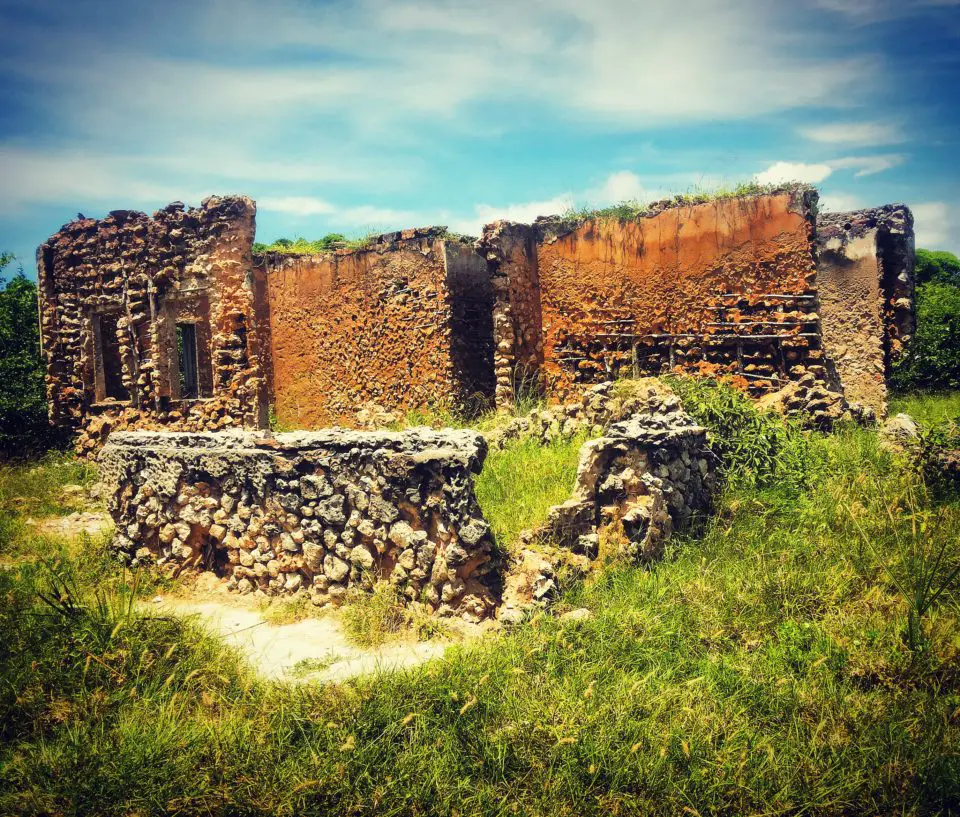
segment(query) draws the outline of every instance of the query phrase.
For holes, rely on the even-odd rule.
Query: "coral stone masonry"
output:
[[[572,497],[524,540],[531,547],[543,539],[570,559],[592,561],[611,540],[630,559],[654,558],[673,529],[709,510],[715,473],[705,434],[658,383],[640,377],[672,372],[728,377],[771,407],[828,429],[837,419],[884,417],[887,373],[913,331],[913,221],[903,205],[822,216],[812,187],[792,185],[770,191],[658,202],[633,216],[548,216],[530,225],[496,221],[475,241],[432,226],[382,234],[356,246],[308,255],[254,254],[255,204],[244,196],[210,197],[195,209],[175,202],[152,215],[124,210],[67,224],[38,249],[40,321],[51,421],[77,429],[80,452],[99,455],[120,550],[136,562],[155,562],[171,572],[212,570],[238,593],[309,594],[317,604],[340,601],[349,590],[387,580],[406,598],[443,615],[516,620],[524,603],[544,599],[554,584],[550,561],[528,547],[511,560],[500,553],[474,496],[472,475],[481,469],[488,444],[478,432],[461,430],[353,431],[338,426],[382,426],[418,409],[469,415],[494,406],[508,410],[532,396],[550,404],[504,425],[490,438],[496,446],[527,435],[545,441],[589,428]],[[271,435],[266,429],[271,409],[280,426],[326,430]]]
[[[212,429],[234,426],[258,426],[266,421],[267,392],[262,363],[266,335],[257,318],[251,252],[255,228],[255,204],[246,197],[209,198],[197,209],[176,202],[150,216],[134,211],[115,211],[102,220],[77,219],[41,246],[37,252],[42,344],[47,366],[47,391],[52,422],[82,429],[81,446],[97,447],[111,428],[151,428]]]
[[[775,388],[805,367],[815,366],[825,375],[816,308],[815,190],[798,187],[771,194],[728,198],[702,203],[663,203],[632,219],[586,217],[577,221],[544,218],[531,225],[496,223],[487,227],[481,240],[498,277],[495,328],[498,399],[508,401],[517,384],[535,382],[553,400],[568,401],[587,385],[619,376],[634,376],[676,369],[707,374],[737,374],[759,391]]]
[[[112,434],[99,456],[109,509],[117,524],[116,546],[139,561],[155,561],[172,572],[213,570],[243,594],[257,589],[271,595],[308,591],[317,603],[340,600],[351,586],[369,588],[376,579],[391,581],[410,600],[423,601],[438,613],[480,618],[491,612],[498,590],[500,570],[492,536],[474,497],[471,475],[480,471],[487,449],[482,435],[471,431],[416,428],[401,432],[359,432],[339,429],[281,434],[230,431],[213,434],[131,432]]]
[[[274,409],[280,422],[298,427],[318,428],[333,423],[354,424],[359,410],[369,403],[399,411],[427,408],[462,411],[491,405],[493,364],[492,292],[484,260],[467,243],[446,237],[444,228],[434,227],[384,235],[363,249],[304,256],[266,255],[260,262],[267,281]]]
[[[818,284],[823,343],[847,399],[871,407],[880,418],[886,414],[886,382],[890,365],[901,356],[903,347],[914,331],[914,238],[912,213],[903,205],[890,205],[880,208],[822,215],[818,225],[819,261]]]
[[[211,197],[192,210],[176,202],[152,215],[117,210],[101,221],[83,218],[66,225],[38,250],[42,332],[52,421],[81,428],[80,449],[96,450],[111,430],[264,428],[270,402],[281,425],[308,428],[363,425],[363,419],[427,409],[467,414],[495,405],[505,409],[534,394],[558,404],[575,400],[586,386],[613,378],[683,371],[705,375],[729,375],[757,396],[809,377],[884,416],[886,373],[913,330],[912,217],[900,204],[849,214],[818,215],[816,190],[790,185],[778,190],[695,201],[661,201],[635,216],[548,217],[529,225],[496,221],[474,242],[434,226],[375,236],[362,246],[309,255],[252,255],[256,207],[247,197]]]

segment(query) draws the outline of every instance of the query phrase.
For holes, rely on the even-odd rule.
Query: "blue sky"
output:
[[[152,211],[174,199],[196,204],[209,193],[246,193],[258,201],[258,240],[440,223],[472,234],[497,216],[525,220],[576,205],[655,197],[749,179],[817,182],[826,207],[839,210],[903,200],[915,209],[919,246],[960,250],[960,0],[587,0],[308,2],[304,0],[68,0],[0,0],[0,29],[6,34],[0,64],[0,248],[15,251],[33,275],[35,246],[80,212],[93,217],[121,207]]]

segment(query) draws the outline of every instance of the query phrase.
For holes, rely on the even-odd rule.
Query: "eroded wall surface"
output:
[[[798,367],[819,369],[822,363],[816,309],[814,228],[816,191],[801,187],[777,193],[718,200],[697,205],[665,203],[635,220],[590,219],[571,225],[556,219],[541,219],[529,226],[498,223],[486,227],[481,244],[505,281],[497,290],[499,313],[510,315],[511,321],[496,321],[498,391],[521,360],[528,366],[538,364],[542,388],[555,400],[571,399],[587,384],[624,374],[641,375],[677,368],[709,374],[740,374],[754,391],[774,388]],[[527,320],[542,328],[518,340]]]
[[[137,563],[156,562],[174,574],[210,569],[226,580],[230,589],[274,595],[308,591],[316,604],[341,600],[351,586],[369,590],[377,580],[389,580],[408,599],[426,602],[436,613],[479,618],[491,613],[498,595],[502,565],[496,557],[492,535],[473,494],[472,475],[480,471],[487,449],[482,436],[473,431],[417,428],[401,432],[358,432],[339,429],[281,434],[242,432],[191,434],[136,432],[112,434],[100,454],[101,471],[107,490],[107,505],[117,524],[116,546]]]
[[[310,256],[265,258],[271,333],[271,359],[275,411],[280,422],[298,427],[317,428],[335,423],[354,425],[359,410],[371,403],[390,410],[469,408],[476,399],[492,396],[492,294],[484,261],[471,248],[443,238],[443,228],[428,228],[384,235],[369,248]]]
[[[904,205],[888,205],[884,207],[851,212],[823,214],[818,221],[819,266],[818,285],[824,347],[843,387],[846,399],[871,407],[881,418],[886,414],[887,380],[891,366],[900,356],[914,329],[914,239],[912,214]]]
[[[212,429],[241,426],[256,427],[266,419],[266,388],[261,365],[261,330],[255,310],[250,254],[255,228],[255,205],[246,197],[207,198],[198,209],[174,203],[150,216],[137,211],[115,211],[102,220],[81,218],[66,225],[37,250],[42,345],[47,367],[46,386],[52,422],[82,429],[80,448],[95,448],[112,428],[151,428]],[[196,348],[184,363],[182,344],[184,331]],[[192,372],[192,393],[184,393],[184,366]]]

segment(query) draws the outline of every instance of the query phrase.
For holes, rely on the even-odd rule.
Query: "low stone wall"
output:
[[[577,401],[532,410],[529,414],[512,419],[509,423],[486,434],[491,447],[501,448],[515,440],[532,438],[545,445],[558,438],[571,437],[582,431],[600,437],[608,426],[637,414],[672,413],[680,408],[680,400],[667,385],[656,378],[648,377],[616,382],[608,381],[586,388]]]
[[[99,456],[109,509],[117,524],[116,546],[138,563],[155,561],[177,575],[185,571],[213,570],[241,593],[290,594],[306,589],[317,604],[340,600],[352,585],[368,589],[381,578],[395,584],[407,598],[425,602],[439,614],[479,618],[490,614],[499,596],[500,565],[492,536],[475,499],[471,475],[481,469],[487,446],[481,435],[472,431],[417,428],[401,432],[356,432],[339,429],[271,435],[263,432],[183,433],[112,433]]]

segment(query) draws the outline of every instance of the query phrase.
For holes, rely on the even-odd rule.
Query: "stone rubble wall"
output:
[[[478,244],[503,282],[496,286],[495,342],[499,405],[509,406],[507,385],[534,373],[544,394],[553,402],[567,402],[589,384],[624,376],[654,375],[672,370],[711,375],[735,374],[752,393],[765,393],[788,381],[798,366],[827,380],[816,309],[816,191],[799,185],[769,194],[751,195],[696,204],[666,201],[634,219],[592,218],[572,222],[559,218],[538,219],[532,226],[498,222],[487,226]],[[535,320],[539,331],[524,336],[522,325]]]
[[[673,531],[685,529],[710,512],[716,487],[716,459],[708,447],[707,432],[681,410],[677,397],[653,388],[647,394],[630,400],[648,398],[650,406],[608,426],[600,437],[586,441],[580,450],[577,478],[570,499],[550,509],[545,523],[522,536],[523,544],[507,576],[498,618],[507,624],[522,620],[524,609],[547,601],[555,592],[559,564],[575,565],[580,572],[588,572],[600,558],[613,554],[632,562],[658,559]]]
[[[255,229],[255,204],[246,197],[210,197],[195,209],[176,202],[149,216],[138,211],[114,211],[101,220],[78,217],[39,247],[37,255],[42,347],[47,366],[46,385],[52,423],[80,429],[79,450],[96,450],[111,429],[142,428],[209,430],[231,427],[256,427],[266,422],[266,385],[262,365],[262,328],[257,322],[249,257]],[[180,322],[196,323],[203,399],[180,399],[175,325]],[[95,322],[105,315],[115,322],[122,385],[130,400],[104,396],[104,361],[98,350]]]
[[[535,409],[526,415],[515,418],[485,435],[491,447],[502,448],[514,440],[533,438],[544,446],[559,438],[569,438],[582,432],[600,437],[611,424],[627,419],[635,414],[672,413],[680,408],[680,401],[667,386],[656,378],[650,377],[616,382],[608,381],[585,388],[579,400],[565,404]]]
[[[531,540],[545,540],[593,558],[598,555],[599,531],[620,524],[623,535],[621,554],[632,561],[653,559],[660,555],[664,544],[674,530],[686,528],[696,516],[709,512],[715,484],[715,459],[709,450],[705,429],[696,424],[680,409],[668,414],[635,414],[626,420],[612,424],[601,437],[589,440],[581,447],[576,482],[571,499],[549,510],[547,522],[533,533]]]
[[[268,255],[259,261],[267,276],[273,401],[279,422],[297,427],[316,428],[335,423],[356,426],[358,410],[370,403],[401,414],[411,409],[462,410],[492,398],[492,293],[484,261],[467,245],[446,237],[445,227],[431,227],[381,235],[368,247],[307,256]]]
[[[891,366],[901,355],[914,330],[914,266],[915,262],[913,218],[909,209],[901,204],[845,213],[822,214],[818,219],[819,268],[818,284],[824,346],[848,399],[868,407],[880,418],[886,416],[887,382]]]
[[[400,432],[362,432],[339,429],[282,434],[231,432],[212,434],[114,433],[99,454],[108,508],[117,525],[116,547],[138,563],[155,562],[175,574],[213,569],[233,590],[275,595],[307,591],[315,603],[339,602],[352,586],[370,590],[377,579],[392,582],[407,599],[425,602],[437,613],[476,619],[490,614],[499,595],[501,565],[490,530],[474,497],[472,475],[480,471],[487,450],[485,440],[473,431],[415,428]]]

